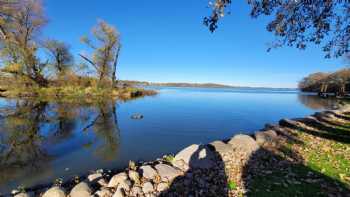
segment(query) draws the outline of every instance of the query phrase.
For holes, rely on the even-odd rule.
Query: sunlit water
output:
[[[74,176],[85,174],[91,170],[101,169],[117,169],[125,167],[129,160],[153,160],[165,154],[177,152],[186,146],[195,143],[206,143],[219,139],[226,139],[237,133],[252,133],[262,128],[267,123],[275,123],[282,118],[291,118],[304,116],[320,110],[332,108],[338,101],[322,99],[316,96],[300,94],[295,91],[282,91],[247,89],[174,88],[159,88],[159,94],[155,96],[142,98],[126,102],[103,101],[95,105],[59,103],[48,103],[36,101],[12,100],[0,99],[1,112],[0,125],[0,192],[6,193],[18,186],[31,187],[38,184],[52,183],[57,178],[69,179]],[[140,120],[130,119],[132,115],[137,113],[141,114],[145,117]]]

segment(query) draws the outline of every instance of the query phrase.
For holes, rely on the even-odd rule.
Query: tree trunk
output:
[[[113,89],[117,84],[116,83],[116,70],[119,56],[120,48],[121,50],[121,45],[119,45],[117,50],[116,55],[113,66],[112,79],[112,85]]]

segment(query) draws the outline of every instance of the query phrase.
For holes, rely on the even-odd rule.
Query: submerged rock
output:
[[[141,114],[135,114],[131,116],[131,120],[132,119],[138,120],[143,119],[144,116]]]
[[[78,184],[71,190],[70,195],[70,197],[90,197],[90,196],[92,192],[89,186],[86,182],[82,182]]]
[[[66,197],[65,191],[61,188],[57,186],[55,186],[51,188],[44,193],[42,197]]]

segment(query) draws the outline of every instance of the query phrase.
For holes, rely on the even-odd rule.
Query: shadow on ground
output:
[[[230,161],[241,160],[238,162],[227,162],[227,158],[223,158],[222,154],[212,149],[213,155],[215,159],[215,163],[206,169],[201,169],[198,165],[198,160],[199,150],[192,155],[190,162],[191,170],[174,180],[168,190],[162,193],[161,196],[235,196],[292,196],[350,196],[350,180],[343,180],[335,173],[344,172],[343,176],[350,176],[350,162],[346,160],[347,158],[338,158],[339,155],[334,157],[339,160],[346,159],[342,164],[332,163],[333,151],[337,152],[343,150],[342,147],[346,150],[350,150],[350,129],[345,121],[349,121],[349,117],[345,114],[332,114],[337,118],[342,120],[344,124],[326,119],[318,118],[312,122],[308,119],[292,120],[285,120],[281,121],[279,126],[270,127],[267,129],[273,129],[278,135],[274,142],[268,142],[263,144],[256,150],[247,157],[239,157],[231,153]],[[324,144],[330,144],[329,154],[323,151]],[[309,147],[309,143],[314,139],[316,144]],[[209,158],[203,158],[203,160],[212,160]],[[308,138],[310,141],[303,141]],[[318,145],[321,150],[317,150]],[[300,136],[306,136],[306,139]]]

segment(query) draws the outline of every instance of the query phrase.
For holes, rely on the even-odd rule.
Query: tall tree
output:
[[[269,49],[286,45],[295,47],[304,50],[309,43],[319,44],[323,44],[323,49],[326,58],[343,56],[345,54],[350,52],[350,4],[348,0],[246,0],[251,8],[251,17],[256,18],[262,15],[271,16],[274,18],[267,24],[267,30],[273,33],[277,38]],[[215,0],[209,4],[212,8],[212,14],[208,17],[204,17],[204,22],[212,32],[216,30],[218,26],[218,22],[227,12],[227,8],[232,4],[232,0]]]
[[[0,40],[1,57],[6,60],[6,65],[8,66],[17,65],[17,70],[12,73],[27,76],[41,86],[47,86],[47,81],[43,75],[43,70],[47,63],[41,63],[37,55],[38,46],[37,41],[37,36],[46,22],[46,19],[43,13],[42,5],[40,0],[21,0],[16,6],[12,7],[13,9],[6,14],[8,15],[1,18],[7,22],[5,23],[1,23],[2,38]]]
[[[119,33],[115,28],[104,21],[100,20],[96,26],[92,29],[93,39],[92,40],[85,36],[80,40],[93,50],[92,56],[91,58],[81,54],[80,55],[83,59],[93,66],[97,73],[99,78],[100,83],[101,82],[115,78],[111,75],[115,75],[115,70],[117,65],[117,60],[120,49],[120,44]]]

